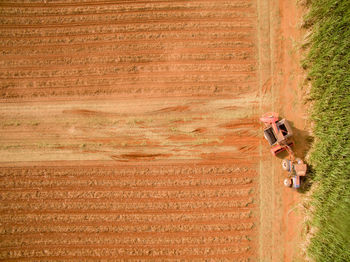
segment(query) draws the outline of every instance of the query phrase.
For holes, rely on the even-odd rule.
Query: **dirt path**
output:
[[[311,146],[312,139],[310,131],[311,127],[308,115],[308,106],[305,102],[306,93],[305,82],[306,77],[305,71],[301,69],[300,62],[303,59],[301,46],[304,41],[305,31],[300,28],[303,22],[303,16],[306,12],[306,8],[301,3],[297,6],[291,1],[280,1],[280,14],[281,24],[280,28],[281,38],[278,43],[280,52],[278,52],[278,67],[276,81],[279,85],[279,97],[280,105],[276,108],[293,124],[294,137],[296,145],[294,149],[297,157],[305,158],[307,153]],[[283,190],[282,198],[283,204],[283,222],[282,226],[284,233],[284,261],[305,261],[305,247],[302,246],[305,235],[306,229],[304,224],[305,220],[305,210],[302,205],[303,199],[302,194],[286,189]]]
[[[10,260],[26,259],[77,260],[93,258],[139,260],[171,259],[237,261],[287,261],[293,255],[287,242],[294,238],[288,229],[285,214],[295,202],[282,202],[292,198],[280,185],[279,161],[272,158],[262,137],[258,117],[263,111],[277,110],[292,118],[276,101],[287,101],[293,94],[281,95],[279,73],[288,61],[277,56],[279,50],[277,33],[286,16],[279,22],[278,5],[272,1],[219,1],[199,0],[187,2],[179,1],[67,2],[14,4],[10,2],[1,4],[0,49],[3,58],[0,64],[0,176],[1,192],[0,233],[3,240],[0,245],[0,258]],[[285,11],[287,4],[279,3]]]

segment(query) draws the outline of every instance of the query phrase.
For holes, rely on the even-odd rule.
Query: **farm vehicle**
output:
[[[264,132],[264,136],[270,145],[270,149],[271,153],[275,156],[284,151],[287,151],[288,155],[288,158],[282,161],[282,169],[288,172],[287,179],[286,177],[283,184],[287,187],[291,187],[296,189],[300,187],[301,181],[301,177],[305,176],[307,171],[307,165],[299,158],[295,158],[295,155],[291,147],[295,144],[292,139],[293,133],[291,127],[286,119],[281,119],[280,121],[278,114],[274,112],[269,112],[260,117],[260,121],[261,121],[265,124]]]

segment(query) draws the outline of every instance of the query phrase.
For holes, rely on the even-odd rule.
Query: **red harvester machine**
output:
[[[293,151],[291,148],[294,144],[291,138],[293,134],[292,130],[287,120],[283,119],[279,120],[278,114],[274,112],[270,112],[263,115],[260,119],[265,125],[264,132],[264,137],[269,143],[271,147],[271,153],[275,156],[281,152],[286,151],[288,152],[289,158],[282,161],[282,165],[283,169],[289,172],[288,178],[284,179],[284,185],[288,187],[299,188],[300,186],[300,177],[306,175],[307,165],[300,159],[296,159]]]

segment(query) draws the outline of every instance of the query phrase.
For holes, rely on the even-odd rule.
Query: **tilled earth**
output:
[[[0,4],[0,50],[2,57],[0,64],[0,201],[0,258],[7,260],[124,260],[132,261],[155,260],[179,260],[258,261],[263,253],[259,233],[262,203],[259,184],[262,162],[260,126],[257,119],[262,110],[262,94],[266,78],[264,69],[269,55],[262,24],[264,12],[260,11],[260,2],[247,0],[145,1],[22,1],[18,2],[4,1]]]

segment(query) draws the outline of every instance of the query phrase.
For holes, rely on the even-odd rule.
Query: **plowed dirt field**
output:
[[[282,261],[283,251],[275,253],[272,247],[282,239],[281,232],[275,234],[276,200],[274,196],[274,165],[262,136],[258,116],[265,110],[273,108],[276,92],[271,86],[271,53],[274,47],[271,38],[271,2],[256,0],[225,0],[71,1],[21,1],[1,1],[0,6],[0,189],[0,259],[9,260],[51,261],[121,260],[134,261],[153,260],[192,261]]]

